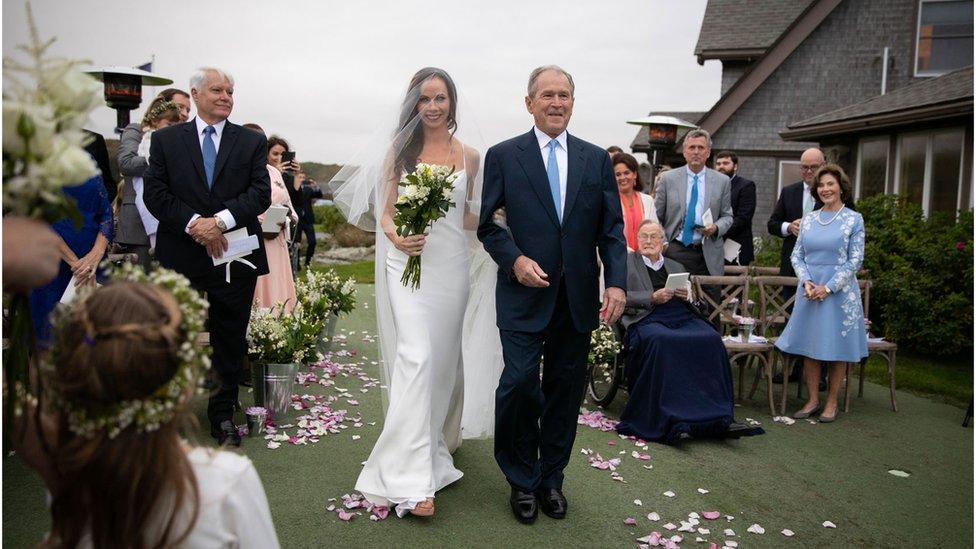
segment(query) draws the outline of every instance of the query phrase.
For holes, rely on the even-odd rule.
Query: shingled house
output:
[[[781,187],[799,179],[799,156],[805,148],[819,145],[851,175],[858,198],[884,192],[904,192],[928,211],[972,208],[973,90],[973,0],[709,0],[695,51],[699,64],[715,59],[722,63],[722,95],[707,113],[652,112],[680,117],[710,131],[714,139],[713,153],[723,149],[734,150],[740,157],[740,174],[757,182],[758,201],[753,233],[765,235],[765,225]],[[642,128],[630,146],[634,152],[647,152],[647,132]]]

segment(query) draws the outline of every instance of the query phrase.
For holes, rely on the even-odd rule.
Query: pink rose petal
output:
[[[634,526],[636,526],[637,523],[635,519],[631,517],[629,517],[624,520],[624,524]]]
[[[718,519],[722,514],[718,511],[703,511],[701,515],[704,518],[710,520],[714,520]]]
[[[339,519],[345,521],[349,521],[355,516],[353,513],[349,513],[341,509],[340,509],[337,514]]]

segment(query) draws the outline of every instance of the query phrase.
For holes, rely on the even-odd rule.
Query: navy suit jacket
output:
[[[750,265],[754,258],[754,249],[752,227],[752,222],[756,207],[756,186],[753,181],[734,175],[730,180],[730,189],[733,214],[733,220],[732,224],[726,233],[725,238],[733,240],[741,245],[739,260],[740,265]]]
[[[151,137],[149,165],[144,174],[144,198],[147,208],[160,221],[157,233],[156,257],[162,266],[173,269],[189,277],[206,275],[219,268],[222,274],[225,265],[215,267],[205,248],[195,242],[184,230],[194,214],[209,218],[224,209],[229,210],[237,224],[232,230],[247,227],[249,235],[258,235],[259,248],[243,258],[254,264],[257,271],[235,261],[231,267],[232,277],[250,277],[269,273],[257,216],[267,210],[271,202],[270,179],[267,168],[267,140],[263,134],[247,130],[228,121],[225,125],[215,162],[213,184],[211,188],[207,186],[200,143],[196,130],[195,119],[185,123],[171,126],[154,132]]]
[[[491,147],[486,154],[480,221],[478,235],[486,250],[499,266],[496,294],[497,324],[499,328],[514,331],[539,332],[545,329],[554,311],[560,279],[564,282],[569,307],[577,332],[589,332],[596,328],[601,300],[599,293],[597,248],[603,264],[605,285],[626,290],[626,250],[620,201],[609,157],[603,149],[572,136],[567,137],[567,184],[563,220],[560,224],[550,191],[547,174],[535,132],[531,131]],[[530,288],[519,283],[513,273],[514,262],[521,254],[536,261],[547,275],[550,285],[546,288]],[[493,212],[505,207],[508,231],[493,222]]]

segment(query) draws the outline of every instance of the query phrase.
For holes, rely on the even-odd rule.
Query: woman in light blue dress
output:
[[[814,180],[810,193],[823,204],[823,208],[804,216],[797,242],[790,259],[799,280],[794,308],[787,325],[774,345],[783,352],[804,357],[804,381],[808,389],[808,402],[792,417],[802,419],[820,413],[819,422],[827,423],[834,421],[838,410],[837,398],[847,362],[858,362],[867,355],[867,339],[861,297],[856,276],[864,258],[864,223],[861,215],[844,206],[851,196],[851,186],[848,177],[840,167],[832,164],[822,167]],[[821,362],[829,363],[827,399],[821,407],[818,390]]]

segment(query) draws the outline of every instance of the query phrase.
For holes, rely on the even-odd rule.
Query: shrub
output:
[[[920,207],[899,196],[881,195],[862,200],[857,205],[865,220],[866,236],[864,270],[859,278],[873,280],[870,314],[875,334],[883,334],[900,345],[926,354],[951,355],[973,347],[973,212],[962,212],[957,220],[943,213],[935,213],[925,218]]]
[[[344,224],[346,220],[340,210],[335,206],[331,204],[319,204],[313,206],[315,224],[321,226],[324,232],[332,233],[337,226]]]

